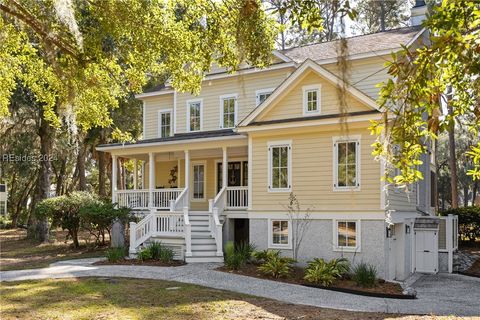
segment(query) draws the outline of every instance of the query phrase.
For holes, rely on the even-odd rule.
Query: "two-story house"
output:
[[[112,182],[114,187],[112,201],[146,213],[140,222],[130,224],[130,253],[134,255],[142,244],[156,240],[178,249],[177,253],[190,262],[223,261],[223,244],[227,241],[254,243],[258,249],[278,249],[288,256],[292,250],[294,231],[286,209],[290,193],[295,194],[304,212],[309,210],[309,224],[299,254],[299,260],[303,262],[315,257],[330,259],[343,256],[354,262],[365,261],[376,266],[381,276],[387,279],[403,279],[415,270],[414,263],[427,264],[425,271],[434,271],[435,266],[423,261],[424,250],[415,258],[413,230],[416,217],[433,214],[435,205],[431,200],[431,162],[435,159],[426,154],[422,168],[425,178],[409,192],[391,187],[382,182],[383,164],[372,157],[371,146],[375,139],[368,130],[371,120],[381,118],[382,114],[376,102],[379,90],[377,84],[388,79],[385,63],[401,46],[416,47],[426,38],[426,31],[419,26],[348,38],[348,79],[342,78],[337,62],[338,40],[273,52],[273,64],[262,70],[245,66],[233,74],[216,67],[204,78],[199,96],[178,92],[168,85],[137,95],[143,103],[143,139],[134,143],[102,145],[97,149],[111,153],[113,159]],[[131,159],[142,164],[141,174],[135,172],[134,189],[117,189],[117,157]]]

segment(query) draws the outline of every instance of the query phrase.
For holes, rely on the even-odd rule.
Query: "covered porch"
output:
[[[207,143],[209,144],[192,142],[188,144],[129,148],[118,149],[112,152],[112,202],[137,210],[181,212],[185,207],[192,211],[205,211],[212,212],[213,208],[220,208],[222,212],[232,210],[246,210],[249,204],[248,185],[249,178],[248,161],[248,148],[246,139],[237,139]],[[118,174],[125,168],[119,168],[119,158],[131,160],[130,169],[133,180],[128,184],[118,182]],[[133,161],[133,170],[131,165]]]

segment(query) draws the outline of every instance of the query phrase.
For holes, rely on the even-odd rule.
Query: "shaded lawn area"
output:
[[[26,281],[1,283],[0,292],[2,299],[0,306],[1,320],[12,319],[194,319],[342,319],[348,320],[357,319],[441,319],[431,316],[406,316],[390,314],[343,311],[290,304],[264,298],[256,297],[181,283],[156,280],[143,280],[119,278],[76,278],[71,279]],[[453,319],[451,316],[443,319]]]
[[[62,260],[104,256],[106,247],[95,247],[91,238],[86,234],[82,234],[79,238],[81,246],[75,249],[71,240],[66,241],[66,231],[56,230],[51,232],[51,238],[49,243],[40,243],[34,240],[26,239],[26,230],[22,229],[8,229],[6,230],[0,230],[0,271],[37,268],[47,267],[50,263]],[[87,245],[86,239],[89,240]]]

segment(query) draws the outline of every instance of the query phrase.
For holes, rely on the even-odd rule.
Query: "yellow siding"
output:
[[[283,135],[253,137],[253,165],[252,169],[253,189],[253,211],[267,211],[284,210],[284,205],[288,203],[289,192],[268,192],[268,149],[267,145],[269,141],[292,140],[292,191],[298,198],[303,209],[310,208],[315,211],[332,210],[380,210],[380,165],[372,158],[370,145],[374,142],[374,137],[370,136],[365,122],[364,129],[348,129],[348,135],[361,135],[361,158],[360,175],[361,187],[360,191],[333,191],[333,154],[334,148],[332,140],[332,136],[345,136],[346,132],[335,126],[328,126],[318,127],[314,129],[310,128],[301,133],[292,133],[277,131]]]
[[[155,187],[170,188],[170,184],[167,182],[170,178],[170,171],[173,167],[177,165],[177,161],[164,161],[160,162],[156,162],[155,165],[155,180],[156,182]],[[148,188],[149,184],[149,168],[148,161],[145,165],[145,187]]]
[[[376,85],[389,79],[390,78],[387,73],[387,68],[383,65],[392,58],[388,55],[354,60],[350,60],[347,81],[352,85],[372,98],[377,100],[379,89]],[[321,65],[331,72],[339,76],[339,70],[336,63]]]
[[[200,95],[196,96],[186,93],[177,93],[177,133],[182,133],[187,131],[187,111],[186,106],[187,100],[196,99],[203,99],[203,131],[217,130],[220,129],[220,96],[230,94],[238,94],[238,108],[237,123],[241,120],[253,110],[256,106],[256,91],[262,89],[275,88],[285,79],[289,76],[293,69],[282,69],[242,75],[221,79],[204,81]]]
[[[158,96],[146,98],[144,100],[144,129],[145,135],[144,139],[158,138],[158,110],[171,109],[172,111],[172,131],[173,129],[173,118],[174,114],[173,111],[174,107],[173,98],[173,94],[167,94]]]
[[[303,86],[314,85],[320,84],[321,88],[320,97],[321,106],[319,115],[337,114],[341,113],[340,108],[340,102],[338,96],[338,92],[336,87],[313,71],[309,71],[277,102],[270,106],[269,111],[262,115],[259,120],[266,121],[302,117],[304,116],[303,105]],[[347,107],[345,111],[350,112],[367,111],[372,109],[366,106],[365,106],[349,94],[346,100]]]

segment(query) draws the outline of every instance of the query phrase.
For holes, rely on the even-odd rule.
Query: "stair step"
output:
[[[195,257],[215,257],[216,255],[216,250],[208,250],[206,251],[192,251],[192,256]]]
[[[188,263],[206,263],[213,262],[220,263],[224,262],[224,258],[222,257],[216,256],[206,257],[202,257],[194,256],[196,257],[191,256],[193,257],[186,257],[185,260]]]
[[[215,239],[214,239],[210,237],[192,237],[192,246],[194,245],[211,244],[216,244]]]
[[[216,251],[216,244],[214,243],[208,244],[204,244],[192,243],[192,252],[201,251]]]

